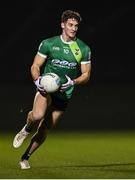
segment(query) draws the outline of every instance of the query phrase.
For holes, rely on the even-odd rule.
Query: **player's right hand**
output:
[[[40,83],[41,79],[41,76],[39,76],[38,79],[35,80],[34,83],[39,91],[45,94],[46,94],[46,92],[44,88]]]

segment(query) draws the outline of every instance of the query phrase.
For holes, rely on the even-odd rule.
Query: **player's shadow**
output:
[[[80,164],[76,165],[67,165],[53,166],[48,167],[46,166],[43,168],[107,168],[112,167],[116,167],[120,166],[118,167],[125,166],[131,166],[135,165],[135,163],[114,163],[110,164],[102,164],[90,165],[86,164],[88,165],[83,164],[85,165],[78,165]]]
[[[69,169],[76,170],[80,170],[80,169],[96,171],[102,170],[103,171],[107,171],[122,172],[135,172],[135,168],[135,163],[114,163],[110,164],[104,164],[88,165],[89,164],[85,165],[86,164],[82,165],[65,165],[55,166],[51,166],[49,167],[45,166],[40,167],[40,171],[42,169],[52,169],[50,168],[58,169],[56,168],[71,170]],[[129,168],[129,166],[134,166],[134,167],[130,168],[132,167]]]
[[[103,164],[89,165],[79,165],[71,166],[73,165],[69,166],[63,166],[66,167],[83,167],[81,168],[85,167],[83,168],[88,167],[96,167],[94,168],[99,167],[109,167],[122,166],[135,165],[135,163],[113,163],[111,164]]]
[[[62,167],[76,169],[78,168],[81,169],[79,168],[84,169],[82,168],[87,169],[91,169],[96,171],[96,170],[100,171],[98,170],[102,169],[102,171],[108,171],[123,172],[135,172],[135,167],[129,169],[128,165],[129,166],[135,166],[135,163],[114,163],[110,164],[104,164],[88,165],[79,165],[71,166],[73,165],[69,166],[64,166]]]

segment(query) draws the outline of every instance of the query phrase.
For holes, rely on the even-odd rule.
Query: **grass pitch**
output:
[[[131,132],[127,131],[123,132],[107,132],[51,132],[48,136],[46,141],[33,155],[29,160],[31,168],[27,170],[21,170],[18,164],[20,157],[24,151],[28,143],[29,143],[30,137],[26,139],[23,145],[18,149],[13,149],[12,142],[15,134],[0,134],[0,178],[3,179],[42,179],[82,179],[115,179],[113,178],[121,179],[135,179],[135,132]]]

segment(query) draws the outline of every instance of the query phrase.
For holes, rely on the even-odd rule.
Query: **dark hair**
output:
[[[79,23],[83,20],[82,19],[79,13],[75,11],[69,10],[67,10],[63,12],[61,17],[61,21],[64,22],[65,22],[69,19],[75,18],[73,19],[77,20],[78,24]]]

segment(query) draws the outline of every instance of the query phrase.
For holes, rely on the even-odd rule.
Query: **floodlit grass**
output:
[[[124,132],[61,132],[51,132],[48,136],[46,141],[33,155],[29,161],[32,169],[25,170],[21,170],[18,164],[20,157],[29,143],[30,137],[25,141],[21,148],[15,150],[12,146],[12,141],[15,134],[0,134],[0,178],[24,179],[41,179],[65,179],[63,178],[73,179],[77,178],[78,179],[105,179],[110,178],[135,179],[135,132]]]

